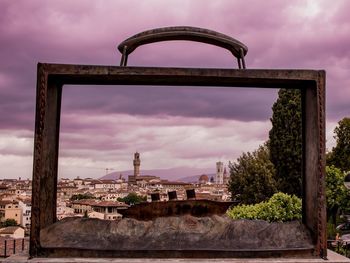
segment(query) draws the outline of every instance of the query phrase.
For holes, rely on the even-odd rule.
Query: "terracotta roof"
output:
[[[17,199],[15,200],[21,201],[26,204],[30,204],[31,202],[31,197],[24,196],[20,196],[15,198]]]
[[[10,203],[11,204],[16,205],[20,204],[19,203],[17,199],[13,199]]]
[[[5,200],[0,200],[0,205],[6,205],[12,203],[11,201]]]
[[[128,207],[128,205],[122,202],[105,201],[101,201],[103,202],[96,203],[92,206],[105,207]]]
[[[114,184],[118,183],[114,180],[100,180],[101,182],[99,183],[106,184]]]
[[[68,189],[66,188],[72,189],[74,189],[72,188],[76,189],[78,188],[74,186],[64,185],[60,185],[56,188],[61,189],[63,188]]]
[[[100,184],[103,182],[100,180],[92,180],[91,179],[90,184]]]
[[[77,200],[72,202],[72,204],[88,205],[94,205],[98,202],[94,199],[80,199],[82,200]]]
[[[192,185],[190,183],[178,182],[163,181],[161,181],[161,184],[164,185]]]
[[[14,234],[15,231],[20,228],[21,230],[22,228],[18,226],[8,226],[10,227],[1,228],[0,230],[0,234]]]

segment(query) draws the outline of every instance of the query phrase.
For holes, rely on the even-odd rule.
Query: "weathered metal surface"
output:
[[[42,248],[42,255],[48,257],[55,258],[68,257],[76,257],[107,258],[111,258],[115,257],[120,258],[187,258],[213,259],[218,258],[218,259],[229,258],[305,258],[309,258],[313,260],[313,249],[308,248],[276,250],[254,250],[250,249],[242,250],[233,250],[229,251],[221,250],[178,250],[128,250],[123,251],[109,250],[92,250],[68,248]]]
[[[245,64],[244,57],[247,54],[248,50],[247,46],[235,39],[231,37],[218,32],[206,29],[186,26],[182,26],[178,27],[171,27],[159,28],[145,31],[135,35],[129,38],[124,41],[118,46],[118,50],[122,53],[122,56],[120,66],[126,66],[127,64],[128,55],[134,51],[139,46],[156,42],[166,41],[173,40],[186,40],[200,42],[215,45],[224,48],[228,50],[237,58],[238,62],[239,68],[245,68]]]
[[[158,217],[153,220],[136,220],[128,217],[117,221],[107,221],[91,218],[66,218],[51,225],[42,230],[42,236],[41,241],[44,248],[71,248],[88,250],[133,251],[141,251],[149,254],[153,252],[168,251],[161,257],[171,257],[171,251],[200,251],[204,253],[211,253],[215,258],[215,253],[225,252],[256,251],[307,250],[311,252],[314,248],[308,228],[299,221],[280,223],[270,223],[260,220],[233,220],[225,216],[214,215],[207,217],[198,217],[187,215],[182,216]]]
[[[53,80],[63,84],[92,85],[144,85],[189,86],[211,86],[234,87],[274,88],[306,89],[311,87],[316,88],[316,83],[318,80],[318,71],[314,70],[272,70],[250,69],[243,70],[231,69],[199,68],[167,68],[145,67],[127,67],[107,66],[85,65],[51,64],[40,64],[38,65],[46,68],[46,72]]]
[[[38,248],[41,245],[36,237],[40,235],[40,230],[56,221],[57,178],[58,156],[59,130],[61,101],[62,85],[53,81],[49,81],[48,74],[44,65],[38,67],[37,95],[36,116],[34,143],[34,157],[33,173],[32,196],[31,236],[30,237],[30,254],[39,254]]]
[[[177,200],[177,192],[175,191],[169,191],[168,193],[168,197],[169,201]]]
[[[160,201],[160,193],[153,193],[152,192],[151,197],[152,202],[159,201]]]
[[[316,190],[317,192],[316,203],[317,201],[317,208],[316,206],[318,220],[317,221],[317,240],[316,242],[318,247],[316,249],[317,254],[321,255],[321,257],[326,258],[327,256],[327,243],[326,214],[325,177],[325,169],[326,161],[325,154],[326,150],[325,127],[325,72],[319,72],[319,77],[317,83],[317,121],[318,127],[317,131],[318,135],[318,151],[317,158],[318,166],[316,174],[318,174],[318,178]]]
[[[220,202],[209,200],[175,200],[173,201],[161,202],[143,203],[132,206],[128,209],[119,212],[124,217],[129,218],[133,218],[139,220],[151,220],[160,217],[174,216],[178,216],[187,214],[199,217],[225,214],[226,211],[230,206],[238,204],[238,202]]]
[[[303,217],[304,223],[311,230],[315,246],[315,256],[326,257],[326,229],[324,177],[325,171],[325,72],[313,70],[252,70],[193,68],[168,68],[103,66],[81,65],[45,64],[38,63],[38,67],[34,153],[33,168],[33,183],[30,254],[32,256],[38,256],[45,251],[40,245],[40,230],[55,222],[56,206],[56,190],[60,107],[62,86],[66,84],[106,85],[156,85],[179,86],[214,86],[237,87],[286,88],[293,89],[297,88],[302,91],[303,109],[303,176],[304,180]]]
[[[186,189],[186,195],[187,199],[194,199],[196,198],[196,194],[194,189]]]
[[[313,237],[317,245],[315,251],[315,253],[325,258],[327,249],[326,240],[327,239],[326,232],[325,175],[325,88],[325,73],[320,71],[317,80],[317,88],[308,88],[303,90],[302,95],[302,103],[303,151],[303,211],[303,221],[314,233]]]

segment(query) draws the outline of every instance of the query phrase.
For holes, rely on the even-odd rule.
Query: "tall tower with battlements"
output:
[[[140,163],[141,163],[140,159],[140,155],[137,151],[134,155],[133,165],[134,167],[134,176],[136,181],[136,177],[140,175]]]
[[[224,171],[223,166],[223,162],[217,162],[216,165],[216,178],[215,183],[218,184],[223,184],[223,177]]]

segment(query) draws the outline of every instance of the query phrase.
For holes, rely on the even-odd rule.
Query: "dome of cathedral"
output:
[[[199,179],[199,183],[207,183],[209,181],[209,177],[206,175],[204,174],[200,176]]]

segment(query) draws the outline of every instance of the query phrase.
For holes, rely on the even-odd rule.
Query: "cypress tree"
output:
[[[272,128],[269,133],[269,140],[268,145],[270,152],[270,160],[274,165],[276,170],[275,175],[278,190],[288,194],[294,194],[301,198],[302,190],[302,165],[302,131],[301,108],[301,94],[299,89],[279,89],[278,98],[272,107],[273,113],[271,120],[272,124]]]

